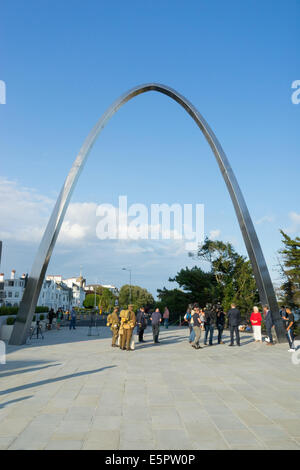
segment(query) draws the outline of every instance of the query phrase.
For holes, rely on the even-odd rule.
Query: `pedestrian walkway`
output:
[[[226,344],[195,350],[188,344],[188,328],[161,328],[160,344],[153,345],[150,328],[146,329],[145,343],[139,344],[133,353],[112,348],[109,328],[100,327],[100,336],[88,336],[88,327],[83,327],[70,332],[67,328],[46,332],[44,340],[32,340],[31,344],[22,347],[8,346],[7,365],[0,365],[0,449],[7,449],[189,449],[300,449],[300,364],[294,364],[285,344],[270,347],[252,341],[252,335],[242,334],[242,347],[229,348],[229,334],[225,333]]]

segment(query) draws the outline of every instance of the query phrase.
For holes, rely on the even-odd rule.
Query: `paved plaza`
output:
[[[102,326],[99,336],[88,336],[88,327],[81,327],[72,332],[67,329],[46,332],[44,340],[32,340],[30,344],[22,347],[8,346],[7,351],[7,365],[0,365],[0,449],[7,449],[177,449],[300,449],[300,365],[293,364],[286,344],[269,347],[264,344],[254,343],[250,334],[242,335],[242,347],[229,348],[228,331],[225,335],[226,344],[195,350],[191,348],[187,340],[187,328],[161,329],[161,343],[154,346],[149,327],[143,344],[138,344],[134,353],[111,348],[110,330]]]

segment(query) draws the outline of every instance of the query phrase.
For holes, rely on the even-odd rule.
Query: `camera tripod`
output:
[[[42,334],[42,329],[39,321],[37,321],[36,324],[36,326],[31,328],[30,331],[29,337],[30,341],[35,335],[37,340],[38,338],[39,340],[39,334],[43,340],[44,339],[43,332]]]

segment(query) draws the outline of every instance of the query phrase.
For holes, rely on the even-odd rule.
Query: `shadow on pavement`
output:
[[[10,372],[0,373],[0,378],[4,377],[8,377],[13,375],[22,374],[29,372],[33,372],[38,371],[52,367],[56,366],[61,365],[61,363],[57,363],[55,364],[50,364],[45,366],[37,367],[33,367],[16,371],[14,370]]]
[[[0,364],[0,377],[4,376],[5,375],[1,373],[11,370],[14,370],[24,368],[24,371],[27,366],[29,367],[40,366],[45,366],[56,365],[58,361],[44,360],[30,360],[26,359],[24,360],[17,360],[7,361],[6,364]]]
[[[65,380],[76,377],[97,373],[103,371],[103,370],[113,368],[117,366],[113,365],[112,366],[108,366],[97,369],[96,370],[86,371],[81,372],[54,378],[50,379],[47,379],[40,381],[11,388],[0,392],[0,395],[4,395],[15,392],[40,386]]]
[[[19,346],[13,345],[7,345],[6,354],[8,355],[14,352],[19,350],[24,349],[34,348],[42,346],[49,346],[59,344],[65,344],[98,340],[106,339],[111,337],[110,329],[107,327],[98,326],[99,335],[95,334],[97,329],[93,326],[91,331],[91,335],[89,335],[89,327],[85,326],[79,326],[74,330],[70,330],[66,327],[62,328],[59,330],[54,329],[49,331],[43,331],[44,339],[37,339],[33,337],[28,343]]]
[[[5,402],[0,404],[0,409],[3,409],[5,406],[15,403],[28,399],[33,398],[33,395],[28,396],[24,397],[23,397],[16,399]]]
[[[184,342],[186,341],[186,338],[184,338],[174,339],[169,341],[169,336],[168,339],[159,338],[159,344],[156,344],[152,341],[154,340],[149,340],[142,343],[136,342],[136,350],[141,349],[145,349],[150,347],[154,347],[173,344]]]

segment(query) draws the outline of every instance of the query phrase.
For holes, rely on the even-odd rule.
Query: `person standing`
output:
[[[139,311],[138,311],[136,319],[137,323],[137,332],[139,340],[139,342],[144,342],[143,335],[145,330],[147,326],[147,319],[144,307],[140,307]]]
[[[70,316],[71,318],[69,328],[71,331],[72,327],[74,331],[76,328],[76,312],[74,308],[74,306],[71,311],[71,315]]]
[[[169,317],[170,313],[169,315],[169,311],[167,307],[165,307],[164,314],[163,313],[164,325],[166,329],[168,329]]]
[[[121,326],[120,330],[121,340],[121,344],[120,349],[129,351],[131,350],[130,346],[133,330],[136,324],[136,319],[132,304],[131,304],[129,305],[128,306],[128,310],[122,310],[120,314],[121,318]],[[122,334],[121,332],[122,329]]]
[[[195,337],[195,334],[193,328],[192,312],[193,312],[191,305],[188,308],[186,313],[184,317],[185,321],[189,322],[188,323],[189,331],[190,333],[189,338],[189,342],[190,344],[194,341]]]
[[[205,319],[205,333],[204,344],[207,345],[208,334],[209,336],[209,345],[212,346],[213,344],[213,337],[214,329],[216,322],[216,313],[212,308],[210,304],[207,304],[207,305],[204,311]]]
[[[117,347],[116,343],[117,341],[119,331],[120,321],[118,314],[118,307],[115,307],[113,310],[112,314],[109,314],[107,318],[107,326],[111,326],[110,327],[112,334],[112,347]]]
[[[200,310],[199,306],[193,308],[193,327],[195,334],[195,338],[192,344],[192,347],[196,349],[201,349],[201,347],[199,344],[199,343],[201,336],[201,321]]]
[[[231,304],[231,308],[228,312],[227,315],[229,323],[231,341],[229,345],[230,346],[234,346],[234,333],[236,337],[236,342],[239,347],[240,345],[240,341],[239,328],[238,328],[241,322],[241,315],[239,309],[237,309],[235,304],[233,303]]]
[[[266,328],[267,335],[269,339],[268,343],[267,341],[266,344],[267,346],[274,345],[272,333],[273,321],[272,317],[271,312],[268,305],[265,305],[263,310]]]
[[[152,325],[153,339],[154,343],[159,343],[158,339],[159,335],[159,331],[161,320],[162,322],[161,314],[159,308],[156,308],[151,317]]]
[[[283,316],[283,318],[286,322],[286,333],[290,347],[289,352],[293,352],[296,350],[294,342],[294,335],[293,330],[295,323],[294,315],[289,308],[285,308],[285,316]]]
[[[56,313],[56,324],[57,330],[60,330],[61,322],[63,318],[63,314],[61,309],[59,308],[57,312]]]
[[[255,342],[262,342],[261,329],[262,316],[261,315],[257,306],[253,306],[253,311],[250,317],[250,321],[252,326],[253,332],[253,334]]]
[[[217,311],[216,312],[216,324],[218,331],[218,344],[224,344],[224,342],[222,340],[222,336],[225,324],[225,314],[221,307],[218,307]]]
[[[51,308],[48,314],[48,321],[49,319],[48,327],[49,331],[52,327],[52,324],[54,316],[54,312],[53,308]]]

